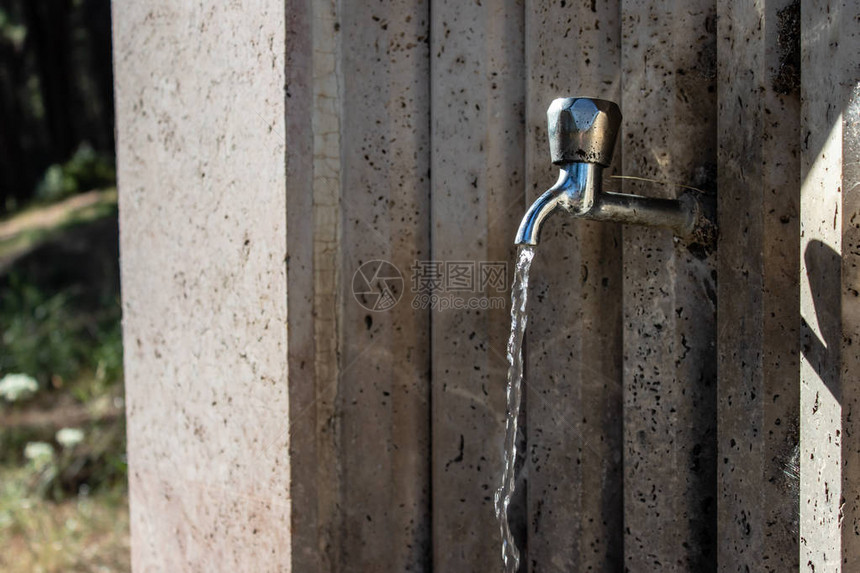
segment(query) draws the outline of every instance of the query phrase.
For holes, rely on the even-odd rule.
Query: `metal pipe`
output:
[[[526,213],[518,229],[515,244],[537,245],[545,219],[561,208],[575,217],[599,221],[609,221],[671,229],[678,237],[688,242],[708,245],[714,241],[716,234],[712,216],[696,195],[686,193],[677,199],[650,198],[602,191],[602,169],[610,164],[621,117],[618,107],[612,102],[582,98],[562,98],[553,101],[548,111],[550,150],[553,163],[560,165],[560,175],[555,185],[539,197]]]
[[[589,219],[600,221],[613,221],[618,223],[659,227],[670,229],[679,237],[683,239],[691,238],[696,225],[697,217],[697,209],[686,200],[675,199],[648,198],[635,195],[606,192],[601,192],[599,196],[599,201],[595,208],[585,216]]]

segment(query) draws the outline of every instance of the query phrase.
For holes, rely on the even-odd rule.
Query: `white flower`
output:
[[[0,382],[0,396],[11,402],[27,398],[34,394],[38,389],[38,384],[34,378],[25,374],[7,374]]]
[[[56,437],[57,442],[64,448],[71,448],[82,442],[84,439],[84,431],[77,428],[63,428],[57,432]]]
[[[38,466],[44,465],[44,463],[51,461],[54,453],[53,448],[50,444],[43,442],[31,442],[25,445],[24,455],[27,459],[33,462]]]

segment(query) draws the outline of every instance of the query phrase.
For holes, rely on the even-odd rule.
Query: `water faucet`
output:
[[[708,246],[715,241],[716,232],[711,209],[707,208],[699,196],[686,192],[677,199],[662,199],[602,191],[602,171],[610,165],[617,135],[621,122],[621,114],[617,105],[610,101],[586,98],[560,98],[553,101],[547,112],[551,161],[561,169],[558,181],[532,204],[519,226],[515,241],[517,245],[538,245],[543,224],[548,216],[562,209],[579,218],[669,228],[683,241]]]

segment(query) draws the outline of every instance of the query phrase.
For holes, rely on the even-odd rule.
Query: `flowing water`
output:
[[[515,487],[515,466],[517,451],[516,447],[518,420],[522,394],[523,369],[522,344],[526,328],[527,316],[526,312],[529,271],[534,255],[534,247],[526,245],[519,246],[514,280],[512,288],[511,332],[507,348],[509,367],[507,379],[507,399],[504,470],[501,485],[495,495],[495,513],[500,525],[502,541],[502,557],[506,573],[514,573],[518,570],[520,557],[509,525],[508,510]]]

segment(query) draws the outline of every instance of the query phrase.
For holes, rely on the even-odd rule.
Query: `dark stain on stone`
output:
[[[800,40],[801,24],[800,1],[796,0],[777,12],[777,42],[779,65],[773,80],[773,88],[776,93],[786,95],[799,92],[800,86],[801,52]]]
[[[691,255],[695,258],[699,260],[703,260],[707,258],[709,254],[709,250],[703,245],[699,243],[692,243],[688,245],[688,250]]]

